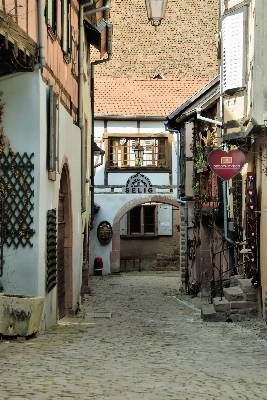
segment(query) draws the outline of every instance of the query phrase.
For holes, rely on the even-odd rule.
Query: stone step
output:
[[[246,296],[246,301],[258,302],[257,301],[257,296],[256,292],[252,293],[246,293],[245,298]]]
[[[247,279],[241,278],[243,279],[238,279],[238,285],[240,288],[245,294],[250,293],[255,293],[255,290],[251,282],[251,279]]]
[[[238,287],[234,287],[224,288],[223,291],[225,299],[229,301],[229,302],[234,301],[243,301],[245,298],[245,296],[243,292],[240,287],[236,286]]]
[[[244,278],[244,275],[232,275],[234,276],[230,276],[230,285],[231,287],[239,285],[238,284],[238,279],[240,279]]]
[[[236,309],[257,309],[257,302],[249,301],[232,301],[228,304],[230,304],[231,310]]]
[[[230,302],[223,297],[221,300],[221,297],[216,297],[214,298],[213,299],[213,306],[215,311],[218,312],[225,312],[230,310]]]
[[[211,305],[203,305],[201,308],[201,317],[203,321],[218,321],[217,314],[213,306],[213,304],[209,304]]]

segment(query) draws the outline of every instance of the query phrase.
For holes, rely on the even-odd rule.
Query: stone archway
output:
[[[154,195],[149,196],[136,198],[130,201],[123,207],[120,210],[115,217],[113,222],[113,226],[112,249],[110,255],[110,273],[116,273],[120,272],[120,221],[124,214],[132,209],[132,208],[147,202],[151,202],[162,203],[172,205],[179,208],[180,204],[174,199],[172,199],[166,196]]]
[[[72,231],[72,221],[71,198],[71,194],[69,172],[68,164],[65,162],[62,167],[60,183],[58,206],[58,269],[57,273],[58,277],[57,288],[58,300],[57,298],[58,308],[58,317],[59,319],[71,312],[72,308],[73,287],[72,270],[72,248],[73,244]]]

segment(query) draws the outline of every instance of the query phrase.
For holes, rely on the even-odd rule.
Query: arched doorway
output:
[[[62,170],[61,175],[58,204],[58,237],[57,250],[58,254],[57,277],[57,298],[58,318],[61,319],[72,309],[72,294],[73,290],[72,285],[72,227],[70,193],[70,186],[69,181],[68,168],[66,164],[64,164]]]
[[[142,204],[151,202],[167,204],[171,205],[179,209],[179,203],[174,199],[169,198],[166,196],[153,195],[155,196],[150,196],[137,198],[129,202],[119,211],[114,219],[113,224],[112,250],[110,254],[110,269],[111,273],[115,273],[120,272],[120,259],[121,253],[120,249],[121,245],[120,238],[120,221],[123,216],[129,211],[133,208]]]

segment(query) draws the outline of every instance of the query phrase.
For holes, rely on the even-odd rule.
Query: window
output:
[[[114,167],[125,168],[132,168],[141,167],[145,169],[149,167],[155,168],[160,167],[169,167],[168,144],[168,137],[160,138],[143,138],[109,138],[109,154],[108,159],[110,168]],[[134,150],[137,146],[141,146],[143,149],[143,156],[141,160],[137,158]]]
[[[138,206],[129,211],[129,225],[128,230],[131,235],[154,235],[157,233],[155,221],[156,221],[156,205],[149,206],[151,205],[141,205],[143,206]]]
[[[55,35],[54,40],[57,34],[57,0],[46,0],[46,7],[45,11],[46,23],[50,31]]]
[[[120,236],[128,239],[136,237],[147,237],[168,236],[172,236],[172,218],[173,220],[172,211],[172,206],[164,204],[150,204],[144,203],[143,205],[137,206],[133,208],[122,217],[120,221]]]

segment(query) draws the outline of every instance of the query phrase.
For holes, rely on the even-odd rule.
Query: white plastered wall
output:
[[[33,246],[20,247],[16,248],[4,246],[4,273],[2,279],[5,293],[24,294],[35,296],[45,296],[46,298],[42,322],[42,327],[56,324],[56,286],[50,293],[46,295],[46,214],[49,209],[58,208],[58,196],[60,181],[60,173],[56,173],[56,182],[48,180],[47,167],[47,112],[48,88],[41,79],[40,70],[32,72],[13,76],[8,79],[0,80],[1,103],[5,103],[3,123],[5,135],[9,138],[13,151],[23,153],[34,153],[33,161],[34,165],[34,194],[33,228],[37,231],[32,239]],[[80,153],[81,145],[79,128],[73,124],[73,120],[60,103],[59,110],[59,171],[61,170],[63,157],[67,157],[69,166],[73,217],[73,247],[72,251],[73,257],[72,261],[73,269],[73,308],[79,298],[81,279],[82,252],[81,237],[81,205]]]

